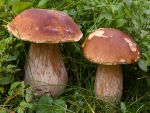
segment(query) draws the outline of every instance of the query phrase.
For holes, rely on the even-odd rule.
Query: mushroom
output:
[[[94,89],[97,96],[101,99],[107,102],[116,103],[120,101],[121,100],[123,85],[123,81],[121,64],[130,64],[135,62],[139,60],[140,58],[140,52],[138,47],[136,43],[130,36],[123,32],[119,30],[112,28],[99,28],[90,34],[84,41],[82,45],[83,52],[86,58],[92,62],[96,63],[98,64],[98,68],[96,74],[95,82],[94,85]]]
[[[31,44],[28,55],[25,65],[25,79],[24,77],[25,84],[28,84],[35,87],[33,89],[34,92],[37,88],[41,90],[43,94],[49,94],[55,97],[64,91],[65,88],[68,80],[67,71],[66,71],[58,43],[69,42],[74,42],[80,40],[83,34],[82,33],[76,23],[66,14],[62,12],[54,10],[48,10],[44,9],[32,8],[33,9],[28,9],[22,12],[18,15],[7,25],[8,29],[13,35],[22,40],[31,42]]]

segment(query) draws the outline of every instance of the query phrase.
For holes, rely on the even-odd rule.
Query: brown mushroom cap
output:
[[[82,33],[79,28],[76,24],[72,19],[71,17],[70,17],[66,14],[62,12],[53,10],[40,9],[32,8],[33,9],[28,9],[22,12],[11,21],[7,26],[9,31],[11,31],[13,35],[23,40],[28,41],[39,43],[51,43],[68,42],[72,42],[80,40],[83,34]]]
[[[82,45],[83,51],[84,54],[86,58],[92,62],[100,64],[110,65],[123,64],[129,64],[137,61],[140,57],[140,52],[138,47],[136,43],[130,36],[119,30],[111,28],[100,28],[91,33],[85,40]]]

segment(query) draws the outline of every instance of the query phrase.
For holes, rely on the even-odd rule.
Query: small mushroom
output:
[[[35,85],[34,90],[38,89],[42,90],[43,94],[45,93],[54,96],[54,97],[58,95],[65,89],[68,79],[67,73],[62,58],[58,43],[69,42],[74,42],[80,40],[82,36],[82,33],[77,25],[72,19],[71,17],[64,13],[59,11],[53,10],[40,9],[32,8],[33,9],[28,9],[22,12],[18,15],[7,25],[8,29],[13,35],[22,40],[31,42],[31,44],[28,55],[25,65],[25,77],[24,79],[26,84],[28,84],[34,87]]]
[[[130,64],[135,62],[139,60],[140,58],[140,52],[138,47],[136,43],[130,36],[123,32],[119,30],[112,28],[99,28],[90,34],[84,41],[82,45],[83,52],[86,58],[92,62],[97,63],[98,65],[95,82],[94,86],[96,95],[100,98],[105,101],[110,102],[115,104],[121,100],[123,85],[122,69],[120,64]]]

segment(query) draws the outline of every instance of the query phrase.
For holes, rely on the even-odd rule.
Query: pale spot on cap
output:
[[[125,41],[129,43],[130,49],[134,52],[137,50],[136,45],[136,44],[129,39],[125,37]]]
[[[38,30],[40,28],[37,27],[34,29]]]
[[[103,59],[100,59],[99,65],[100,64],[104,63],[103,62]]]
[[[49,31],[58,32],[58,29],[56,28],[52,28],[48,29]]]
[[[96,59],[99,60],[99,57],[97,55]]]
[[[138,59],[141,57],[137,56],[137,60]]]
[[[85,43],[83,43],[81,47],[83,48],[85,45]]]
[[[119,63],[120,62],[121,63],[125,63],[127,61],[124,59],[120,59]]]
[[[107,38],[108,36],[103,35],[105,31],[104,31],[100,29],[97,30],[90,34],[88,38],[89,40],[93,38],[93,36],[102,37],[103,37]]]
[[[74,32],[70,29],[64,29],[65,31],[69,33],[73,33]]]

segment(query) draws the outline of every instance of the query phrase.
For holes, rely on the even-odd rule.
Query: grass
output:
[[[149,1],[141,0],[134,1],[130,0],[124,0],[120,1],[114,0],[76,0],[78,1],[66,0],[59,1],[53,0],[22,0],[20,3],[16,0],[0,0],[0,69],[0,112],[3,113],[11,112],[12,113],[16,112],[21,113],[45,113],[49,112],[56,113],[121,113],[146,113],[150,112],[150,80],[149,76],[150,70],[149,71],[150,59],[149,61],[150,56],[149,52],[150,38],[149,34],[150,28],[150,18]],[[23,81],[24,73],[24,64],[30,43],[18,40],[10,34],[7,30],[6,26],[9,21],[14,18],[17,14],[26,9],[34,7],[59,10],[64,12],[71,16],[80,27],[84,35],[80,41],[76,43],[64,43],[60,45],[62,54],[69,77],[69,81],[66,90],[62,94],[55,98],[51,98],[50,96],[44,96],[40,97],[40,92],[31,93],[32,86],[30,87],[25,86]],[[116,106],[115,106],[110,103],[103,102],[102,100],[98,99],[94,93],[94,83],[97,64],[91,63],[90,61],[86,60],[80,48],[83,41],[90,32],[101,27],[111,27],[123,30],[132,36],[135,40],[139,46],[141,51],[141,60],[137,63],[129,65],[123,65],[124,85],[123,94],[121,102]]]

